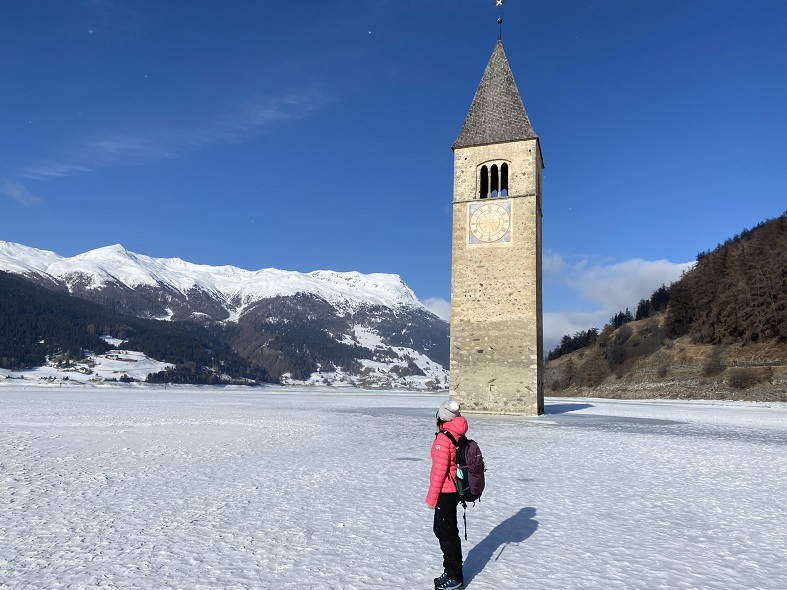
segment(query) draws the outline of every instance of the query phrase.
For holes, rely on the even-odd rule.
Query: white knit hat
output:
[[[460,412],[460,407],[458,402],[454,400],[449,400],[442,403],[439,408],[436,414],[436,418],[445,422],[449,422],[454,418],[461,415]]]

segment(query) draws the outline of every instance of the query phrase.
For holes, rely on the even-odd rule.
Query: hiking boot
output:
[[[435,587],[436,587],[443,582],[449,579],[448,575],[446,571],[444,571],[439,577],[435,578],[434,579],[434,583]]]
[[[434,585],[436,590],[463,590],[464,586],[462,580],[458,579],[449,578],[444,580],[438,584]]]

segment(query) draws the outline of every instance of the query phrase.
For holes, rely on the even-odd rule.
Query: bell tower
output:
[[[538,415],[543,413],[542,215],[541,199],[542,161],[539,140],[532,127],[516,86],[502,42],[498,39],[480,82],[458,138],[453,145],[454,165],[450,341],[450,397],[460,402],[463,411],[500,414]]]

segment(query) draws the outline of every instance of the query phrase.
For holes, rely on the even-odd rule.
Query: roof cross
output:
[[[502,19],[500,16],[497,21],[498,25],[498,40],[499,42],[502,38]],[[503,3],[504,0],[496,0],[496,6],[498,7],[502,7]]]

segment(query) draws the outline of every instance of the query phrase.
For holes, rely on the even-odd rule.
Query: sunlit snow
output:
[[[127,385],[59,385],[0,378],[0,588],[89,588],[292,589],[431,588],[432,578],[440,573],[440,553],[431,531],[431,513],[425,505],[434,412],[444,395],[278,387],[228,388]],[[480,503],[468,509],[464,572],[470,589],[650,588],[777,589],[787,588],[787,404],[547,399],[547,416],[536,418],[469,415],[470,435],[480,442],[487,461],[487,489]]]
[[[60,385],[67,385],[71,382],[85,383],[92,382],[117,381],[123,378],[138,381],[145,381],[149,373],[156,373],[174,367],[173,364],[157,361],[146,356],[140,352],[119,348],[100,355],[89,355],[84,359],[72,362],[67,366],[59,365],[52,361],[46,365],[21,371],[13,371],[6,369],[0,369],[0,383],[5,378],[11,380],[18,379],[26,381],[38,381],[45,380]],[[104,338],[111,343],[118,346],[122,345],[123,341],[116,339]]]
[[[321,270],[305,273],[271,268],[251,271],[232,266],[214,266],[189,263],[178,258],[155,258],[128,251],[119,244],[100,248],[72,257],[66,257],[11,242],[0,241],[0,269],[23,274],[35,273],[52,276],[61,280],[78,277],[80,281],[88,281],[89,288],[97,288],[107,283],[119,282],[131,288],[145,285],[154,287],[163,286],[184,294],[193,289],[204,291],[223,304],[230,311],[230,320],[235,321],[250,304],[265,298],[309,293],[317,295],[341,310],[348,312],[361,304],[426,308],[397,274],[340,272]]]

